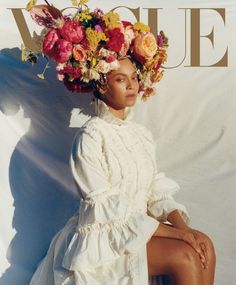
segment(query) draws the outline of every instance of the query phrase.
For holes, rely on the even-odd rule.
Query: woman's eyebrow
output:
[[[121,73],[117,73],[113,76],[120,75],[124,75],[125,76],[129,74]],[[130,74],[132,75],[138,73],[136,72],[138,71],[134,71],[134,72]]]

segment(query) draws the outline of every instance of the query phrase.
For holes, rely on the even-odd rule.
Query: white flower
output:
[[[117,60],[114,61],[110,63],[109,62],[110,68],[110,70],[114,70],[119,69],[120,65],[119,61]]]
[[[151,80],[151,72],[149,71],[147,72],[146,72],[142,74],[141,73],[141,78],[140,85],[141,85],[145,88],[146,88],[150,87],[153,83]]]
[[[110,71],[110,63],[109,63],[104,60],[100,60],[98,64],[97,63],[96,68],[97,72],[104,73],[106,73]]]
[[[135,35],[132,29],[126,29],[124,34],[125,40],[126,41],[130,44],[131,42],[135,37]]]
[[[99,51],[98,55],[101,57],[106,57],[110,55],[114,55],[116,53],[112,51],[110,51],[102,47]]]
[[[59,71],[63,69],[65,67],[66,63],[58,63],[56,67],[56,70]]]
[[[64,74],[57,74],[57,78],[59,81],[63,81],[64,77],[65,77]]]
[[[82,81],[83,81],[87,83],[89,83],[89,81],[94,80],[98,80],[100,79],[100,75],[99,74],[95,69],[91,68],[89,69],[87,69],[84,73],[83,72],[81,77]]]

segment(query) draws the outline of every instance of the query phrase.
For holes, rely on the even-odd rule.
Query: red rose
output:
[[[60,30],[60,35],[66,40],[73,43],[79,43],[82,39],[83,41],[84,36],[84,32],[82,27],[78,21],[74,20],[69,20],[71,21],[66,22]]]
[[[110,63],[116,60],[116,57],[114,55],[110,55],[106,57],[106,62]]]
[[[131,26],[132,25],[131,22],[122,20],[122,23],[125,29],[127,26]]]
[[[62,74],[67,74],[71,77],[75,79],[80,77],[82,73],[80,68],[73,68],[72,66],[68,65],[66,66],[61,70],[57,73]]]
[[[113,51],[118,52],[120,51],[122,46],[124,42],[124,35],[120,30],[119,28],[115,28],[115,29],[110,30],[106,32],[106,35],[109,39],[108,43],[107,41],[107,46],[109,50]]]
[[[68,90],[74,93],[75,92],[82,93],[86,92],[90,92],[94,90],[93,89],[91,86],[88,86],[84,85],[78,80],[69,81],[68,78],[65,77],[64,80],[63,79],[65,85]]]

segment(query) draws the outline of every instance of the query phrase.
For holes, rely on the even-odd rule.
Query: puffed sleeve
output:
[[[174,210],[178,210],[184,220],[186,224],[189,224],[190,218],[187,210],[185,206],[179,203],[174,199],[173,195],[181,189],[178,183],[169,177],[166,176],[165,172],[159,171],[157,165],[155,158],[156,152],[156,146],[153,135],[149,129],[146,129],[146,135],[151,142],[153,146],[154,164],[154,175],[148,195],[148,212],[160,222],[167,222],[167,218],[168,214]]]
[[[104,170],[102,162],[103,156],[103,144],[102,137],[94,129],[85,128],[75,140],[72,148],[71,163],[72,172],[81,192],[81,197],[77,230],[70,243],[63,260],[63,266],[71,270],[84,268],[90,269],[111,262],[123,254],[127,254],[138,250],[145,245],[152,236],[160,223],[155,218],[151,217],[144,213],[130,211],[130,202],[125,195],[120,193],[118,187],[111,185],[108,173]]]

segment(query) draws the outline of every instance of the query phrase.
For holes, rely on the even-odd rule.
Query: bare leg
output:
[[[152,237],[150,241],[147,244],[148,273],[150,275],[160,275],[164,274],[172,276],[175,281],[175,285],[211,285],[204,282],[204,275],[200,259],[198,254],[185,242],[180,240],[157,237]]]

